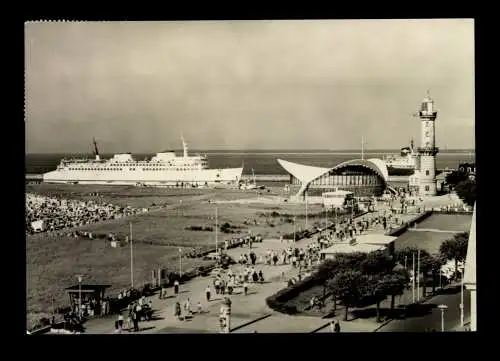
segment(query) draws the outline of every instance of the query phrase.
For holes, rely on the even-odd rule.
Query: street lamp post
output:
[[[460,317],[461,327],[463,330],[464,324],[464,271],[465,267],[464,264],[461,268],[461,294],[460,313]]]
[[[134,281],[133,256],[133,244],[132,227],[132,223],[129,224],[130,240],[130,268],[131,276],[130,274],[131,280],[131,287],[133,290],[134,286]]]
[[[218,254],[218,209],[216,206],[215,213],[215,236],[216,258]]]
[[[445,331],[444,322],[444,314],[445,310],[449,307],[446,305],[442,304],[437,307],[440,309],[441,313],[441,332],[443,332]]]
[[[79,288],[79,314],[80,320],[82,317],[82,306],[81,289],[82,277],[83,276],[79,275],[76,277],[78,278]]]
[[[305,225],[306,230],[308,227],[308,197],[307,192],[306,190],[305,197],[305,208],[306,212]]]
[[[412,261],[412,303],[415,303],[415,254],[413,251],[412,256],[413,256]]]
[[[294,216],[294,244],[296,241],[296,216]]]
[[[179,248],[179,278],[181,278],[182,274],[182,248]]]

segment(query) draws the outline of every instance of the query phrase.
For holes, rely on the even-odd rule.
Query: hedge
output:
[[[311,275],[298,282],[292,286],[287,287],[266,298],[266,304],[272,309],[279,312],[291,315],[299,312],[295,305],[289,305],[287,302],[296,297],[301,293],[307,290],[311,287],[318,282],[316,274]]]

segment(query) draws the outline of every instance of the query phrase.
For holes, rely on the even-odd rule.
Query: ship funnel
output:
[[[95,160],[99,161],[100,159],[100,157],[98,149],[97,143],[95,139],[96,138],[93,138],[93,142],[95,151]]]

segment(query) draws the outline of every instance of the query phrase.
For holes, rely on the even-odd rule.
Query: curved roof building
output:
[[[388,171],[386,165],[382,160],[373,158],[374,159],[357,159],[344,162],[339,164],[332,168],[323,168],[299,164],[280,159],[276,160],[290,175],[290,182],[292,191],[296,192],[296,196],[321,196],[323,193],[338,190],[344,190],[353,192],[355,197],[376,196],[380,196],[387,187],[388,175]]]

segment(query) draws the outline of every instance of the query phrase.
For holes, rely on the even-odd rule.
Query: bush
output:
[[[185,230],[198,231],[209,231],[209,232],[213,231],[213,227],[205,226],[206,227],[200,226],[187,226],[186,225]]]
[[[270,296],[266,300],[266,304],[272,309],[278,312],[284,313],[290,315],[298,313],[297,306],[287,303],[296,297],[303,292],[308,289],[317,282],[317,276],[314,274],[308,277],[307,277],[293,285],[294,286],[287,287]]]

